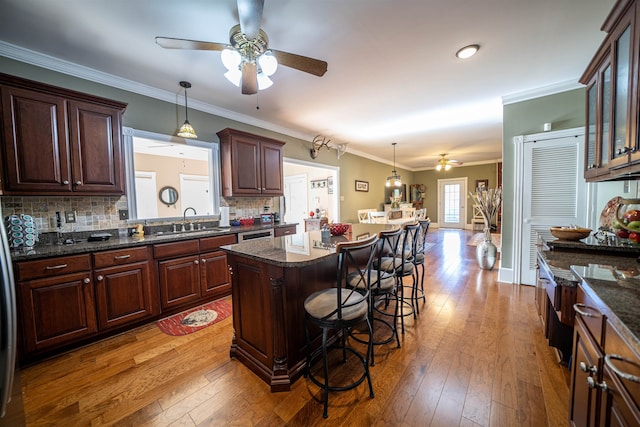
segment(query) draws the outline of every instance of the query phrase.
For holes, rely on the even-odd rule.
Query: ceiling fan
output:
[[[269,49],[267,35],[260,27],[263,12],[264,0],[237,0],[238,12],[240,24],[232,27],[229,34],[229,44],[221,43],[163,37],[156,37],[156,43],[163,48],[222,51],[222,60],[229,71],[225,74],[227,78],[242,89],[242,94],[256,94],[259,89],[265,89],[273,83],[268,77],[273,74],[279,64],[318,76],[323,76],[327,70],[327,62],[291,53]]]
[[[445,171],[449,170],[452,166],[458,166],[463,164],[463,163],[457,160],[452,159],[448,159],[446,158],[447,154],[446,153],[444,154],[440,154],[441,158],[438,161],[436,168],[437,171],[444,169]]]

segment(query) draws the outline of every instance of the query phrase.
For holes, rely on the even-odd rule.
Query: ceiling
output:
[[[153,40],[159,36],[227,43],[230,28],[238,23],[236,0],[120,0],[98,1],[76,0],[0,0],[0,55],[90,78],[131,90],[169,100],[183,102],[180,80],[191,81],[188,106],[311,141],[319,133],[337,144],[348,143],[348,151],[389,163],[393,157],[392,142],[396,142],[396,164],[406,169],[419,170],[434,168],[441,152],[468,164],[501,159],[502,103],[578,86],[577,81],[606,34],[599,30],[615,0],[402,0],[265,0],[262,28],[268,35],[270,48],[328,61],[328,72],[321,78],[282,66],[272,75],[273,87],[247,97],[225,79],[219,52],[162,49]],[[482,46],[477,55],[464,61],[456,58],[454,52],[469,43]]]

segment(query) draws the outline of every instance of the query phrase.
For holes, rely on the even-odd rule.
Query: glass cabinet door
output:
[[[627,130],[627,122],[629,110],[628,100],[631,59],[630,49],[631,43],[631,26],[627,26],[615,43],[615,88],[613,104],[613,144],[612,159],[624,157],[627,162],[628,153],[630,146]]]
[[[608,64],[602,74],[602,79],[601,83],[602,91],[602,106],[600,114],[601,116],[600,143],[599,145],[600,153],[597,163],[600,168],[606,169],[608,166],[610,157],[611,135],[610,125],[611,121],[611,68]]]
[[[597,94],[598,85],[594,82],[588,87],[587,94],[587,115],[586,136],[585,177],[596,175],[596,135],[597,135],[596,131],[597,127],[596,122]]]

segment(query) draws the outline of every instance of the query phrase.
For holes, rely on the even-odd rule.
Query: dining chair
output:
[[[359,223],[369,223],[370,221],[368,213],[372,211],[377,211],[374,209],[361,209],[357,210],[357,215]]]
[[[379,224],[384,224],[388,223],[388,212],[380,211],[372,211],[368,213],[369,217],[369,221],[370,223]]]

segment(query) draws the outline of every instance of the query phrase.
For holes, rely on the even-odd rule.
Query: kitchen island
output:
[[[397,228],[397,225],[353,224],[351,233],[323,240],[320,231],[313,231],[287,236],[235,244],[222,247],[227,253],[232,289],[234,335],[231,346],[230,355],[244,364],[268,384],[273,392],[290,390],[291,385],[303,372],[307,349],[304,328],[304,301],[308,295],[318,290],[335,286],[337,261],[335,247],[337,243],[365,238],[377,233],[381,230]],[[311,330],[312,346],[318,346],[317,338],[321,333]]]

